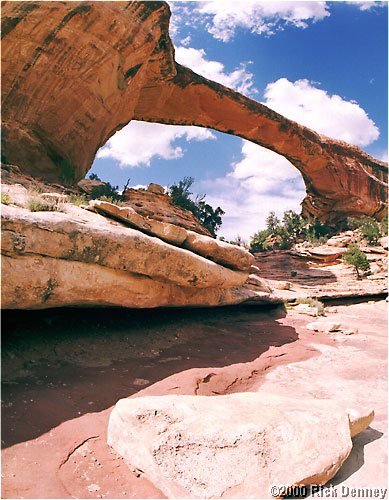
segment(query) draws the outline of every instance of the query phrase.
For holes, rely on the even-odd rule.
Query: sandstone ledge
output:
[[[276,303],[282,301],[277,296],[244,286],[249,272],[232,270],[185,249],[167,243],[158,238],[151,236],[70,204],[62,204],[63,212],[30,212],[24,208],[2,205],[2,265],[3,273],[2,308],[23,309],[68,306],[118,306],[140,308],[190,306],[202,307],[228,305],[243,303]]]

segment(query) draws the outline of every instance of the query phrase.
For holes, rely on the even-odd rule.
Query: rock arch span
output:
[[[367,215],[381,218],[387,211],[387,165],[354,146],[325,137],[222,85],[212,82],[175,62],[173,46],[169,36],[170,9],[165,2],[8,2],[3,4],[2,38],[3,74],[2,99],[2,149],[4,162],[18,165],[25,172],[49,181],[78,181],[89,170],[98,149],[117,131],[133,119],[158,123],[202,126],[242,137],[283,155],[301,172],[306,186],[307,194],[303,202],[303,212],[329,221],[349,215]]]

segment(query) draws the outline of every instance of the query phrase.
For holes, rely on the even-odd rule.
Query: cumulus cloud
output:
[[[336,94],[331,95],[324,90],[316,88],[306,79],[298,80],[293,83],[284,77],[267,85],[264,93],[266,105],[287,117],[311,128],[319,133],[361,146],[367,146],[379,137],[379,131],[376,125],[368,116],[365,110],[354,101],[348,101]]]
[[[238,29],[244,29],[259,35],[272,35],[281,30],[287,25],[292,25],[299,28],[305,28],[311,23],[323,19],[329,15],[327,4],[323,1],[249,1],[216,0],[199,2],[191,11],[185,6],[181,9],[172,3],[174,16],[173,22],[175,26],[182,23],[193,26],[197,23],[201,23],[213,37],[224,42],[230,41]]]
[[[348,3],[355,6],[357,6],[361,11],[365,11],[378,7],[383,7],[388,4],[387,3],[387,2],[383,0],[381,1],[354,1]]]
[[[259,229],[263,228],[269,211],[274,210],[279,217],[286,210],[300,211],[300,204],[305,195],[305,187],[300,173],[290,162],[280,155],[249,142],[242,140],[241,160],[231,165],[232,169],[225,177],[217,179],[203,186],[203,191],[209,193],[209,202],[222,207],[226,212],[220,234],[229,239],[236,237],[238,234],[247,240]],[[315,88],[308,80],[299,80],[293,83],[284,78],[267,85],[265,92],[265,104],[288,117],[308,126],[321,133],[361,145],[368,145],[379,136],[378,128],[359,105],[352,101],[347,101],[336,95],[330,95],[324,90]]]
[[[123,167],[127,166],[134,167],[142,165],[149,166],[151,161],[154,157],[168,160],[182,157],[184,153],[183,148],[175,144],[175,141],[180,138],[184,138],[188,141],[202,141],[210,139],[216,139],[215,135],[207,129],[198,127],[184,126],[173,126],[151,123],[133,121],[121,130],[116,133],[97,154],[97,158],[111,158],[115,160]]]
[[[271,210],[275,211],[279,217],[286,210],[294,210],[300,213],[300,204],[305,194],[305,190],[301,175],[284,157],[255,144],[242,140],[242,159],[232,165],[232,170],[224,177],[201,183],[200,190],[207,192],[207,200],[213,206],[220,206],[225,212],[223,219],[223,224],[219,233],[228,239],[232,239],[239,235],[246,241],[259,229],[264,227],[266,218]]]
[[[256,93],[254,86],[254,75],[247,70],[247,66],[251,62],[241,63],[239,67],[230,72],[226,72],[224,64],[220,62],[207,59],[205,50],[181,46],[176,48],[175,57],[177,62],[188,67],[197,73],[207,78],[234,89],[244,94],[249,95]]]

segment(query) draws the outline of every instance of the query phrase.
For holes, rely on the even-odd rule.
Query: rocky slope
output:
[[[165,2],[4,2],[2,9],[3,20],[2,47],[2,109],[4,161],[20,166],[24,172],[52,181],[65,180],[71,182],[81,179],[90,168],[97,150],[118,130],[133,119],[154,122],[208,127],[245,138],[283,155],[302,173],[308,191],[303,204],[305,213],[318,216],[325,220],[335,220],[340,217],[364,214],[381,218],[385,212],[387,193],[387,165],[371,157],[356,147],[324,137],[282,116],[263,105],[196,74],[175,62],[173,46],[169,37],[169,8]]]
[[[296,245],[292,250],[278,250],[259,253],[255,254],[257,268],[250,277],[250,282],[257,276],[286,301],[292,302],[298,299],[310,298],[324,300],[352,298],[366,298],[370,296],[384,295],[388,293],[388,252],[382,245],[370,246],[357,231],[350,231],[344,234],[329,239],[325,245],[313,246],[307,242]],[[350,243],[356,243],[364,253],[370,265],[370,269],[362,279],[358,279],[354,268],[342,261],[342,254],[347,250],[346,246]],[[385,244],[385,238],[382,238],[382,244]]]
[[[58,211],[32,211],[26,207],[31,197],[22,185],[2,187],[10,198],[11,204],[2,204],[2,308],[22,309],[91,305],[143,308],[167,306],[214,306],[241,303],[247,301],[262,303],[282,301],[261,282],[255,286],[245,285],[254,257],[245,250],[166,222],[144,217],[129,207],[118,207],[108,202],[92,201],[86,210],[65,201],[66,196],[53,193],[35,195],[42,204],[54,198]]]

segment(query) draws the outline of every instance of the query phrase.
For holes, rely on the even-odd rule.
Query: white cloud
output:
[[[176,48],[175,57],[177,62],[191,69],[200,75],[234,89],[246,95],[250,95],[256,93],[254,86],[254,75],[247,70],[247,63],[241,63],[240,66],[230,73],[226,72],[224,64],[218,61],[214,61],[206,59],[206,53],[204,49],[197,49],[190,47],[185,47],[181,46]]]
[[[188,141],[201,141],[217,138],[210,130],[204,128],[187,126],[172,126],[160,124],[132,121],[125,127],[114,135],[97,153],[97,158],[111,158],[119,162],[122,167],[129,166],[133,167],[141,165],[149,166],[151,159],[155,157],[168,160],[182,157],[184,153],[183,148],[175,144],[175,141],[180,138],[184,138]]]
[[[284,211],[290,209],[300,212],[300,204],[305,195],[305,187],[301,176],[297,169],[285,158],[269,150],[243,140],[242,145],[242,160],[231,165],[232,169],[226,176],[204,184],[201,189],[208,194],[207,199],[211,205],[219,205],[226,213],[219,233],[229,239],[235,238],[238,234],[247,240],[259,229],[264,228],[267,215],[273,209],[280,218]],[[321,133],[361,145],[369,144],[378,137],[379,131],[363,109],[355,102],[347,101],[336,95],[329,95],[325,90],[315,88],[308,80],[299,80],[293,83],[284,78],[267,85],[265,92],[265,104],[293,120],[306,125]]]
[[[298,80],[293,83],[285,78],[281,78],[275,82],[268,84],[264,93],[266,105],[285,116],[301,124],[305,125],[322,134],[354,144],[361,146],[367,146],[379,137],[379,131],[377,127],[364,110],[354,101],[347,101],[335,94],[331,95],[324,90],[316,88],[306,79]]]
[[[388,4],[385,0],[379,1],[356,1],[352,0],[354,1],[348,2],[352,5],[354,5],[358,7],[361,11],[366,11],[376,7],[383,7]]]
[[[180,44],[184,47],[190,46],[189,45],[191,41],[191,37],[189,34],[188,36],[180,40]]]
[[[272,209],[281,217],[283,212],[290,209],[300,212],[300,204],[305,194],[305,190],[301,175],[285,158],[271,151],[247,141],[242,140],[242,160],[232,165],[232,171],[224,177],[201,183],[200,191],[207,192],[207,201],[213,206],[220,206],[226,212],[223,218],[223,225],[218,233],[228,239],[234,238],[239,234],[246,242],[258,230],[264,227],[266,218]]]
[[[192,16],[196,22],[205,22],[206,29],[217,39],[226,42],[230,41],[234,36],[237,29],[245,29],[255,34],[272,35],[289,24],[301,28],[306,28],[309,23],[324,19],[329,14],[326,2],[322,1],[249,1],[215,0],[200,2],[196,7]]]

